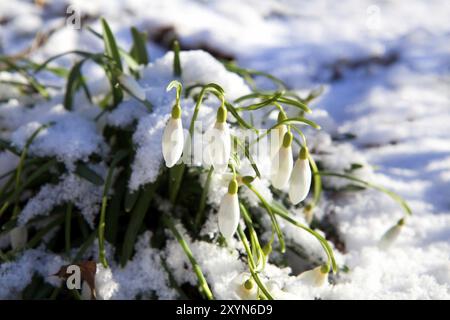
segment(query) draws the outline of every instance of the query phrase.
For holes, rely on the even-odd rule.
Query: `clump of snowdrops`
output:
[[[70,261],[77,262],[89,246],[96,242],[98,246],[98,256],[93,258],[107,268],[110,261],[106,258],[105,240],[117,248],[114,258],[124,267],[131,258],[137,236],[145,230],[152,230],[154,235],[151,245],[157,248],[163,248],[167,239],[167,230],[178,241],[187,257],[198,280],[198,293],[193,290],[185,290],[184,295],[191,298],[214,298],[209,285],[181,230],[176,227],[179,221],[193,239],[202,238],[199,234],[210,210],[207,198],[213,172],[227,177],[228,187],[218,207],[217,222],[219,233],[212,241],[219,246],[226,246],[234,239],[239,240],[244,248],[248,271],[239,278],[240,295],[256,299],[272,299],[271,288],[261,276],[274,250],[284,253],[286,249],[284,236],[279,224],[280,218],[310,234],[321,244],[327,258],[311,270],[301,275],[319,286],[327,281],[329,272],[339,272],[331,245],[319,232],[293,218],[289,211],[290,207],[302,208],[309,223],[313,218],[313,213],[321,198],[323,175],[346,179],[362,188],[374,188],[385,193],[401,204],[407,215],[411,214],[409,207],[399,196],[384,188],[348,174],[328,171],[315,162],[302,129],[305,125],[320,131],[320,126],[306,117],[312,112],[308,104],[321,92],[313,91],[304,99],[293,92],[280,80],[266,73],[241,68],[230,62],[223,62],[228,70],[241,75],[252,89],[252,93],[231,101],[227,101],[227,93],[216,83],[197,84],[186,88],[179,80],[182,73],[178,43],[174,42],[173,80],[166,89],[177,91],[171,114],[165,128],[161,143],[165,166],[161,168],[158,180],[132,192],[127,187],[135,150],[132,139],[133,130],[106,126],[102,133],[110,148],[108,156],[100,160],[96,154],[87,161],[94,163],[104,161],[108,166],[106,178],[102,178],[84,162],[78,161],[74,172],[80,177],[103,188],[101,207],[92,232],[71,203],[66,203],[53,211],[54,220],[38,229],[17,225],[18,216],[28,200],[27,193],[32,193],[45,183],[53,182],[68,169],[55,158],[30,156],[28,149],[40,132],[53,123],[44,124],[32,134],[23,148],[19,149],[6,140],[1,140],[1,147],[18,156],[20,160],[16,168],[2,176],[6,181],[0,191],[0,217],[1,233],[11,235],[11,249],[0,253],[0,261],[5,262],[14,259],[21,251],[38,246],[49,232],[59,226],[63,226],[47,244],[49,250],[66,255]],[[0,61],[6,70],[18,72],[26,78],[28,82],[17,84],[24,95],[38,95],[47,100],[51,94],[49,88],[37,81],[35,75],[44,70],[66,79],[66,84],[63,104],[67,110],[72,110],[75,93],[81,90],[93,101],[82,71],[83,64],[91,60],[103,69],[110,82],[110,92],[100,101],[95,101],[102,109],[95,119],[99,120],[122,102],[125,93],[144,105],[150,114],[154,107],[146,98],[145,92],[136,81],[139,77],[139,69],[149,63],[144,34],[132,28],[133,45],[130,51],[118,47],[106,21],[102,20],[103,32],[90,31],[104,41],[104,52],[73,51],[55,56],[40,64],[24,59],[19,61],[3,56]],[[256,143],[271,135],[271,149],[268,155],[272,164],[270,175],[271,188],[284,195],[288,201],[269,201],[253,185],[254,181],[261,178],[261,173],[250,152],[249,142],[233,134],[230,127],[251,130],[256,138],[251,143]],[[204,160],[199,166],[182,162],[188,140],[194,133],[194,125],[205,98],[218,100],[214,126],[207,129],[211,134],[204,147]],[[261,110],[277,113],[277,122],[271,128],[256,128],[241,115]],[[182,96],[194,98],[196,102],[188,129],[182,127]],[[70,70],[49,66],[52,61],[68,53],[81,57]],[[398,235],[406,219],[402,218],[381,238],[380,245],[384,247],[392,243]],[[265,77],[277,87],[272,91],[261,91],[255,86],[254,77]],[[271,237],[262,241],[261,212],[269,218],[271,226]],[[253,209],[240,194],[246,188],[260,201],[258,210]],[[241,156],[250,161],[253,174],[241,174],[239,165]],[[154,202],[156,197],[170,203],[170,210],[162,212]],[[48,294],[47,298],[56,298],[64,295],[64,289],[58,288]],[[287,117],[286,107],[298,110],[296,117]],[[199,174],[206,174],[206,182],[200,183]],[[299,153],[293,154],[293,144],[298,144]],[[75,254],[71,253],[74,247],[81,249]],[[184,285],[173,283],[178,290]],[[170,275],[169,270],[163,261],[163,266]],[[37,217],[32,223],[40,222]]]

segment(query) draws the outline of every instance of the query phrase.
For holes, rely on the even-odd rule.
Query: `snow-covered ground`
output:
[[[329,152],[319,158],[339,170],[353,162],[371,165],[365,178],[389,188],[404,197],[412,207],[413,215],[407,222],[395,244],[387,250],[380,250],[376,245],[383,232],[403,215],[397,204],[383,194],[370,190],[349,194],[336,202],[323,201],[318,216],[330,215],[334,219],[346,249],[345,253],[339,254],[339,262],[349,267],[349,272],[343,272],[334,280],[336,284],[312,290],[287,279],[283,288],[296,298],[351,299],[450,299],[450,23],[450,1],[312,1],[288,0],[284,1],[236,0],[221,1],[153,0],[121,0],[71,1],[82,14],[82,21],[91,24],[99,31],[98,16],[104,16],[110,23],[121,44],[127,47],[132,43],[127,30],[132,25],[150,32],[172,27],[185,48],[203,48],[236,58],[239,65],[271,73],[284,80],[291,88],[303,92],[324,85],[324,94],[312,104],[314,120],[322,126],[324,132],[308,139],[316,149]],[[0,6],[0,54],[14,54],[26,49],[33,40],[36,30],[53,32],[40,48],[32,52],[31,57],[38,61],[55,54],[72,49],[101,49],[101,44],[85,31],[64,27],[64,12],[69,2],[56,1],[42,7],[32,5],[30,1],[1,1]],[[152,41],[148,46],[152,60],[163,55],[167,49]],[[342,137],[351,134],[355,138],[330,145],[329,137]],[[128,270],[114,275],[119,283],[125,273],[137,267],[133,265]],[[142,279],[152,279],[151,271],[142,272]],[[150,253],[150,265],[156,264],[159,258]],[[201,255],[202,246],[192,249]],[[212,288],[220,293],[223,288]],[[164,286],[156,281],[155,287]],[[171,297],[170,291],[164,297]]]

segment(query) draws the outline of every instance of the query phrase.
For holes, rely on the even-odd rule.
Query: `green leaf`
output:
[[[322,246],[328,257],[328,262],[331,266],[335,274],[338,270],[333,251],[327,240],[322,236],[318,233],[310,228],[300,223],[294,219],[289,216],[289,212],[285,209],[283,205],[275,201],[271,207],[274,213],[278,215],[282,218],[294,225],[306,231],[315,237],[319,241]]]
[[[101,18],[101,22],[103,31],[103,37],[105,48],[105,53],[109,56],[114,60],[116,64],[118,69],[123,70],[119,52],[115,39],[111,30],[108,24],[104,18]]]
[[[356,177],[350,175],[332,172],[319,171],[317,174],[324,176],[330,176],[342,178],[356,182],[361,184],[366,187],[369,187],[375,189],[384,193],[400,204],[400,205],[407,215],[412,215],[412,210],[406,202],[401,196],[390,190],[389,190],[382,186],[372,183],[363,180]]]
[[[64,102],[63,102],[65,109],[70,110],[72,109],[74,96],[80,84],[81,78],[82,77],[81,73],[81,69],[83,64],[86,60],[87,59],[82,59],[75,64],[70,71],[69,74],[66,85],[66,90],[64,98]]]
[[[170,178],[169,185],[171,186],[170,191],[170,200],[173,204],[176,201],[178,194],[183,178],[185,170],[185,164],[181,163],[183,164],[176,165],[169,169],[169,180]]]
[[[158,184],[157,182],[151,184],[147,184],[141,192],[138,200],[131,213],[131,217],[127,228],[123,242],[122,250],[120,260],[120,264],[124,267],[132,255],[133,250],[137,235],[142,224],[151,202]]]
[[[81,162],[79,162],[76,167],[75,174],[76,174],[80,177],[96,185],[100,186],[104,184],[104,179],[100,176],[94,171],[88,167],[85,163]]]
[[[270,105],[277,101],[282,96],[282,92],[276,92],[273,96],[267,97],[269,98],[258,103],[247,106],[236,108],[239,111],[252,111],[257,110]]]
[[[132,208],[133,209],[136,202],[139,197],[140,193],[140,191],[133,191],[127,190],[127,191],[125,195],[124,206],[126,212],[131,212]]]
[[[142,65],[147,65],[149,62],[148,57],[148,53],[146,47],[146,34],[144,33],[139,32],[135,27],[131,27],[131,32],[133,40],[133,45],[131,50],[131,54],[138,63]]]
[[[311,109],[304,103],[301,102],[297,100],[292,99],[285,97],[280,97],[278,100],[278,102],[285,104],[287,104],[298,108],[305,112],[310,113],[312,113]]]
[[[98,230],[99,255],[99,260],[103,265],[104,267],[108,267],[108,264],[106,260],[106,256],[104,244],[104,239],[106,212],[109,191],[111,186],[113,174],[115,168],[121,160],[123,160],[128,154],[128,150],[119,150],[115,155],[110,166],[106,179],[104,186],[100,216]]]
[[[281,125],[285,124],[300,123],[304,123],[309,125],[318,130],[322,128],[319,125],[312,121],[308,119],[301,117],[296,117],[294,118],[290,118],[283,120],[279,122],[275,125],[271,127],[268,131],[272,130],[278,126]]]
[[[207,196],[209,189],[210,184],[212,175],[214,168],[212,165],[208,171],[207,178],[204,186],[202,192],[198,209],[195,218],[195,225],[197,230],[199,229],[202,222],[203,222],[204,208],[205,210]]]
[[[174,54],[173,67],[174,76],[177,77],[181,77],[182,73],[180,58],[180,46],[178,41],[176,39],[173,43],[173,50]]]

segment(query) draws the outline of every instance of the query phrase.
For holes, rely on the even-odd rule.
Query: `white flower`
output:
[[[238,188],[238,184],[236,179],[232,179],[229,184],[228,191],[223,197],[221,201],[219,210],[218,215],[218,224],[220,232],[224,236],[227,241],[231,239],[236,231],[239,223],[240,215],[240,211],[238,198],[237,194]]]
[[[271,140],[271,150],[270,148],[271,154],[270,152],[271,156],[272,159],[276,155],[283,143],[283,141],[284,137],[287,132],[287,126],[283,124],[276,127],[276,128],[272,130],[271,135],[272,139]],[[278,122],[285,120],[287,117],[283,111],[280,111],[278,115]]]
[[[9,236],[10,236],[11,246],[13,250],[19,250],[25,247],[25,246],[27,242],[28,235],[27,228],[24,226],[18,226],[20,227],[16,227],[10,231]]]
[[[244,272],[239,274],[231,281],[232,289],[239,298],[243,300],[257,300],[258,288],[254,282],[250,273]]]
[[[329,266],[327,265],[323,265],[315,268],[311,270],[306,271],[302,273],[297,277],[300,281],[301,282],[307,285],[318,287],[320,287],[327,283],[328,281]]]
[[[135,79],[130,76],[125,74],[121,74],[118,78],[118,80],[120,83],[125,89],[127,91],[132,95],[139,99],[140,100],[145,100],[146,98],[145,90],[143,89]]]
[[[378,248],[385,250],[389,248],[398,237],[402,229],[405,222],[404,219],[400,219],[396,225],[387,230],[385,234],[383,235],[378,244]]]
[[[206,134],[208,141],[205,160],[207,165],[213,165],[214,169],[218,172],[222,172],[226,170],[230,158],[231,150],[231,137],[228,125],[226,122],[227,110],[223,107],[219,107],[217,114],[217,119],[213,128]]]
[[[284,135],[283,144],[276,155],[272,160],[271,177],[271,181],[273,186],[278,189],[283,189],[287,185],[292,171],[293,165],[293,158],[291,145],[292,141],[292,135],[289,131]]]
[[[308,160],[308,152],[306,148],[302,146],[299,157],[296,161],[292,173],[290,181],[289,192],[289,198],[293,204],[297,204],[304,200],[307,196],[309,192],[311,183],[311,171]]]
[[[172,116],[169,120],[164,130],[162,142],[162,148],[163,156],[166,162],[166,166],[170,168],[176,164],[180,158],[183,152],[184,144],[184,136],[181,119],[181,110],[179,106],[175,105],[172,111]]]

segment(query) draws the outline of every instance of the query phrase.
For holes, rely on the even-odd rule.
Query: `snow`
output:
[[[25,224],[36,216],[49,215],[56,206],[66,203],[73,203],[78,208],[88,224],[94,229],[94,220],[99,211],[103,190],[103,186],[97,186],[86,180],[79,177],[74,174],[66,174],[61,177],[61,181],[56,184],[49,184],[43,185],[37,194],[28,200],[19,217],[18,222],[20,226]]]
[[[311,119],[323,126],[320,132],[307,129],[308,146],[316,160],[328,170],[342,172],[356,163],[363,167],[351,172],[355,176],[387,187],[403,196],[415,212],[402,228],[397,240],[386,250],[378,248],[379,239],[404,215],[397,203],[382,193],[369,189],[361,192],[325,193],[314,215],[319,218],[330,218],[345,246],[346,252],[337,252],[338,265],[350,268],[332,278],[334,284],[316,288],[303,284],[297,276],[298,267],[281,269],[272,263],[266,266],[264,277],[278,297],[308,299],[450,299],[450,204],[446,190],[450,190],[450,111],[449,3],[444,1],[316,1],[312,2],[292,0],[276,1],[239,0],[202,2],[185,0],[167,1],[62,1],[40,8],[27,1],[4,1],[0,3],[0,54],[15,54],[30,46],[36,29],[49,30],[65,20],[56,14],[69,2],[91,16],[103,15],[109,20],[120,44],[128,47],[130,43],[129,26],[133,24],[148,31],[172,25],[185,47],[206,47],[235,57],[239,65],[272,73],[286,82],[291,89],[303,96],[307,90],[325,85],[322,97],[313,101]],[[86,161],[94,152],[104,156],[109,151],[101,135],[102,125],[129,128],[138,123],[133,136],[136,152],[128,187],[133,190],[157,179],[162,164],[161,137],[173,103],[174,93],[164,91],[172,78],[173,53],[167,53],[159,44],[149,43],[151,63],[142,69],[139,81],[154,109],[151,115],[140,102],[128,97],[113,111],[97,122],[93,120],[99,110],[88,103],[81,93],[76,96],[74,111],[68,112],[61,107],[62,96],[57,96],[50,101],[40,101],[32,108],[26,105],[27,100],[8,85],[0,85],[0,125],[2,138],[8,138],[20,149],[38,126],[54,121],[54,125],[42,131],[31,145],[29,153],[38,156],[54,156],[72,171],[77,160]],[[123,270],[113,264],[111,270],[98,269],[98,284],[100,297],[133,299],[139,294],[151,298],[149,292],[164,300],[178,295],[168,286],[166,273],[161,269],[161,256],[165,257],[176,280],[196,284],[196,279],[184,254],[176,241],[171,239],[162,252],[147,245],[151,235],[145,232],[136,245],[137,253]],[[48,215],[52,207],[73,200],[91,226],[98,211],[101,189],[70,173],[54,185],[45,185],[32,197],[19,215],[19,223],[24,224],[37,215]],[[226,249],[205,241],[193,241],[185,235],[217,298],[238,298],[232,281],[247,269],[237,255],[243,249],[233,242]],[[206,52],[195,50],[181,53],[183,86],[213,82],[222,85],[229,101],[250,92],[241,78],[226,71],[223,65]],[[32,270],[42,271],[52,262],[62,258],[39,249],[26,250],[15,262],[0,264],[0,298],[15,298],[31,279]],[[73,49],[102,50],[101,43],[87,32],[64,27],[55,31],[41,48],[32,53],[32,58],[41,61],[54,54]],[[217,235],[216,210],[230,177],[213,174],[207,201],[212,205],[203,232],[212,238]],[[300,246],[314,259],[324,259],[323,253],[316,239],[279,219],[281,227],[288,241]],[[104,75],[88,64],[84,69],[96,94],[105,93],[108,89]],[[199,117],[205,130],[213,123],[218,100],[208,99],[203,103]],[[15,167],[18,159],[5,151],[0,156],[0,172],[5,173]],[[194,104],[191,98],[181,100],[183,127],[188,128]],[[263,178],[255,180],[254,187],[270,200],[272,193],[263,170]],[[327,176],[323,181],[326,188],[338,189],[347,186],[349,181]],[[259,201],[247,190],[241,188],[240,196],[246,199],[251,207]],[[292,216],[305,224],[302,208],[291,208]],[[2,72],[0,79],[20,81],[24,79]],[[59,65],[68,66],[74,57],[59,60]],[[265,79],[258,79],[257,84],[263,87],[271,86]],[[247,174],[252,172],[244,161],[240,169]],[[346,134],[354,135],[353,139],[337,141]],[[94,29],[101,30],[98,21],[93,19]],[[204,184],[206,173],[199,180]]]

